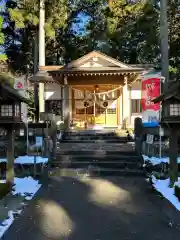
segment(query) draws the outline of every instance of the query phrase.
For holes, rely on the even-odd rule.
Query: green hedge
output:
[[[12,187],[10,184],[6,183],[0,183],[0,200],[3,198],[11,191]]]
[[[180,202],[180,187],[175,185],[175,186],[174,190],[175,188],[174,192],[175,190],[175,195],[178,199]]]

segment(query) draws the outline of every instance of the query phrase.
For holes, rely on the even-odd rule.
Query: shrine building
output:
[[[151,69],[147,66],[137,65],[129,65],[112,58],[102,53],[94,51],[64,66],[46,66],[40,67],[41,72],[48,73],[49,78],[36,78],[35,76],[33,81],[39,83],[39,104],[40,112],[53,113],[55,114],[57,119],[64,121],[68,128],[72,122],[78,126],[83,127],[85,122],[87,122],[88,127],[98,126],[120,128],[133,128],[135,118],[141,116],[141,77],[142,73]]]

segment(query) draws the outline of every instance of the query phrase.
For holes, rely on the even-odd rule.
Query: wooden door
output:
[[[115,108],[108,108],[106,111],[106,125],[113,126],[117,126],[117,109]]]
[[[106,123],[106,109],[101,107],[100,106],[96,104],[95,107],[95,124],[101,125],[105,125]]]

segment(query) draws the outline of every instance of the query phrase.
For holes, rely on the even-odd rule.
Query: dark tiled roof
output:
[[[168,99],[172,97],[174,97],[180,100],[180,81],[177,81],[177,82],[169,84],[168,90],[156,98],[154,99],[153,100],[154,103],[160,102]]]

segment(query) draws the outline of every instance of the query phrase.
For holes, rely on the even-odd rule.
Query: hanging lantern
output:
[[[95,87],[95,91],[98,92],[99,90],[99,86],[97,84]]]

